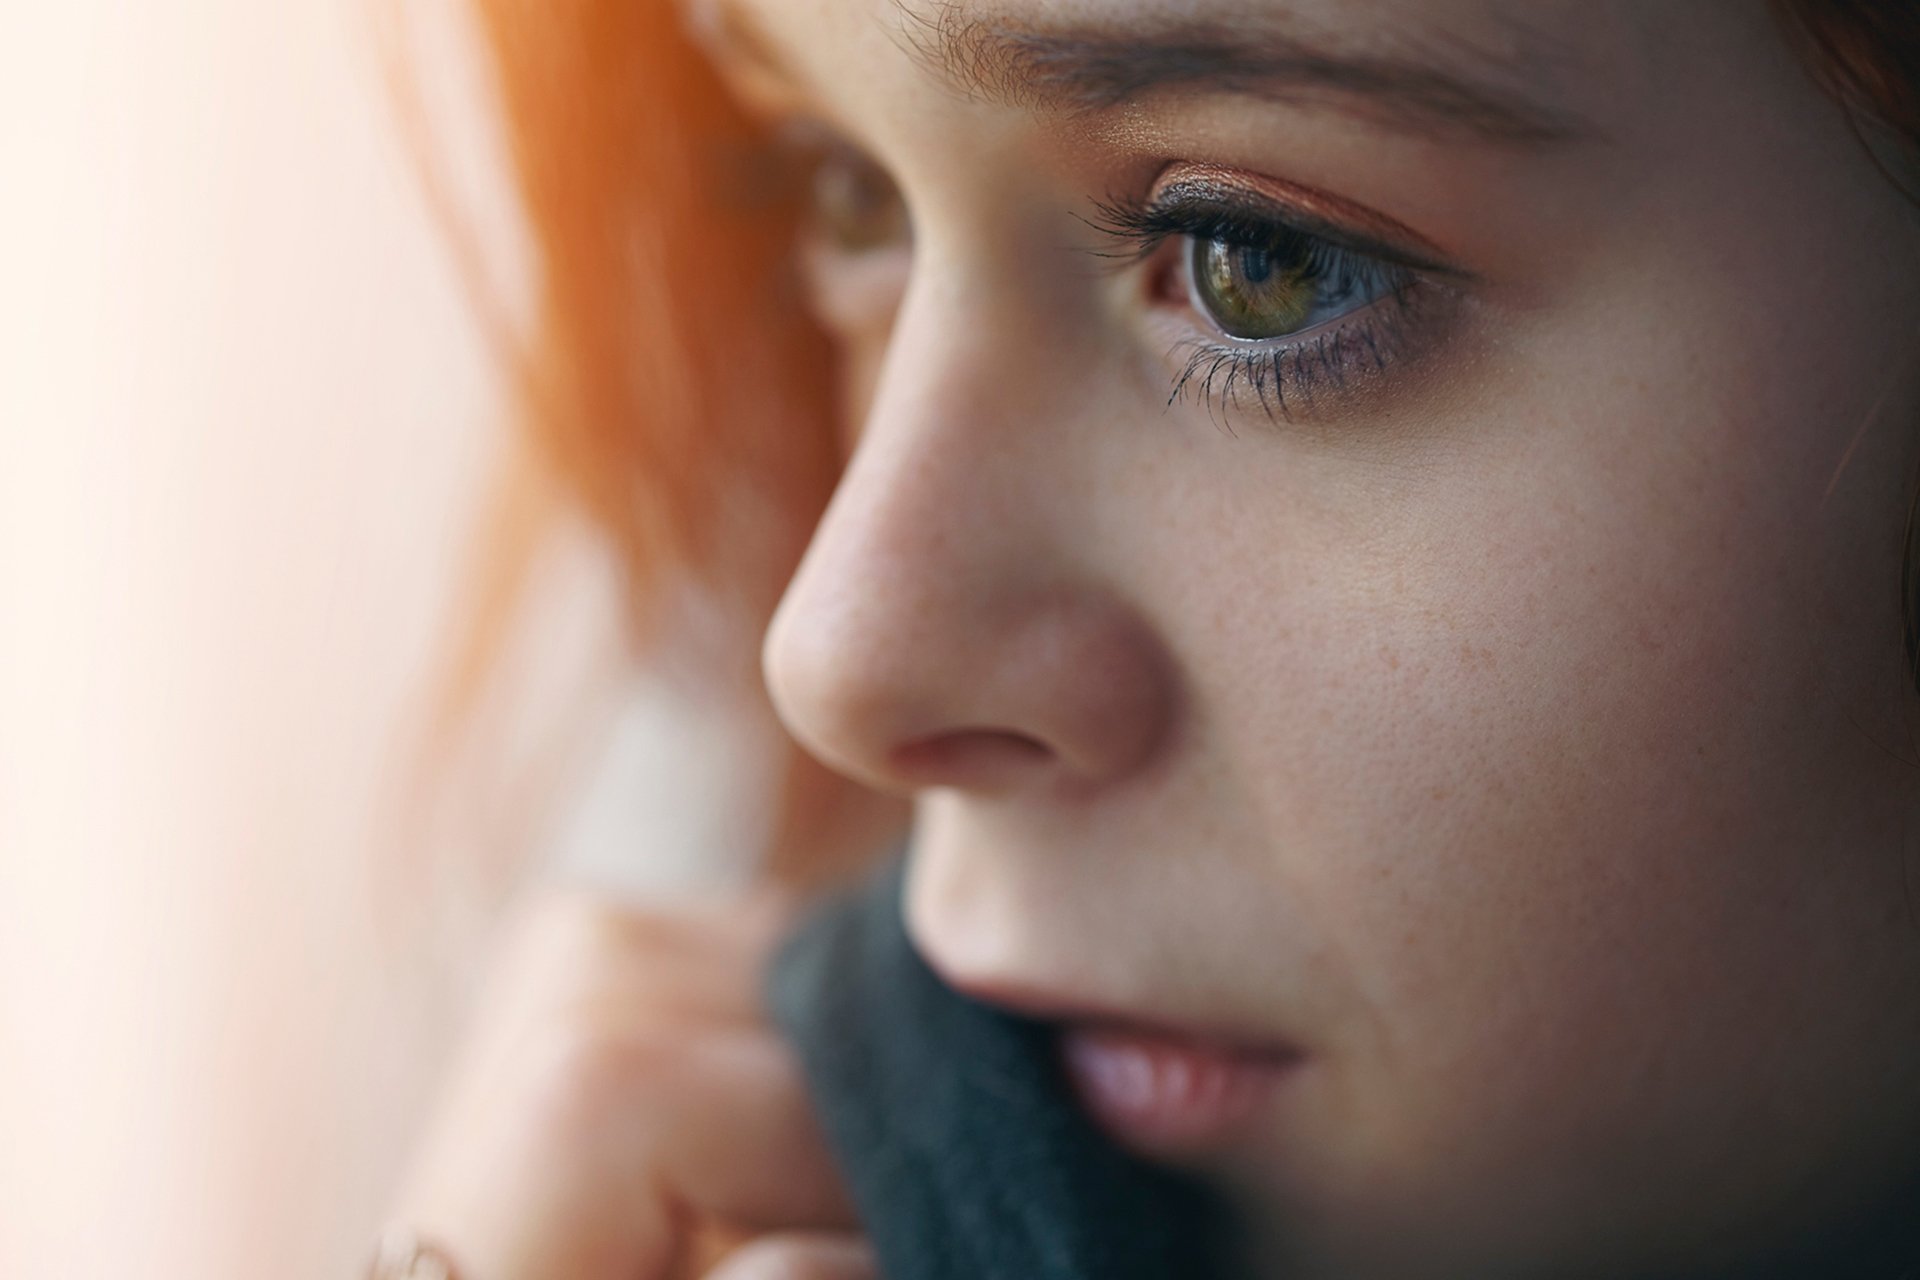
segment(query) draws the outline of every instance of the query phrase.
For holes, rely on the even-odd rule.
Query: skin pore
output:
[[[831,766],[916,804],[908,924],[929,961],[959,985],[1294,1048],[1302,1064],[1232,1139],[1176,1154],[1250,1207],[1264,1274],[1320,1279],[1718,1274],[1797,1247],[1816,1258],[1920,1177],[1920,938],[1905,863],[1916,777],[1899,608],[1900,551],[1920,416],[1920,231],[1759,3],[1493,3],[1486,0],[725,0],[693,16],[742,100],[819,151],[823,218],[803,253],[819,312],[843,350],[850,455],[842,482],[767,637],[768,684],[793,734]]]

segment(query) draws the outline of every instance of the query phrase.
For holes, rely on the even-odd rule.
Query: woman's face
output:
[[[1920,1145],[1920,901],[1909,905],[1903,840],[1915,781],[1898,587],[1919,403],[1920,233],[1760,3],[1502,3],[1480,0],[727,0],[702,17],[730,77],[757,109],[827,130],[875,168],[837,158],[820,169],[823,225],[805,255],[821,315],[843,344],[851,460],[767,640],[767,674],[789,728],[830,765],[917,802],[909,928],[931,962],[961,987],[1041,1011],[1195,1030],[1235,1046],[1288,1046],[1299,1060],[1241,1124],[1164,1150],[1256,1206],[1264,1256],[1294,1277],[1612,1275],[1699,1264],[1835,1222],[1909,1174]]]

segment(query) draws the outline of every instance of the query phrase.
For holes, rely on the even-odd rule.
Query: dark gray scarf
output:
[[[888,1280],[1216,1280],[1230,1234],[1226,1213],[1201,1188],[1120,1152],[1072,1105],[1044,1028],[966,999],[939,982],[907,941],[902,920],[900,864],[896,863],[860,895],[831,903],[784,945],[771,972],[768,991],[774,1019],[799,1052],[824,1125]]]

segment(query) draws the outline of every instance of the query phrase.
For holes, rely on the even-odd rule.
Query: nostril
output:
[[[1006,785],[1055,759],[1054,751],[1036,738],[1016,732],[991,729],[964,729],[937,733],[899,745],[891,752],[891,768],[907,784],[918,787],[946,786],[971,787]]]

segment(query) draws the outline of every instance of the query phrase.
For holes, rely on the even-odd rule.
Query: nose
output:
[[[1042,389],[1063,381],[1059,369],[1034,370],[1004,336],[1010,329],[908,290],[864,426],[844,475],[770,626],[762,656],[773,703],[793,736],[827,765],[875,789],[904,793],[937,786],[992,794],[1033,787],[1084,791],[1114,784],[1150,763],[1169,734],[1175,699],[1170,667],[1151,627],[1123,590],[1124,567],[1102,563],[1092,514],[1100,495],[1081,451],[1100,437],[1045,406],[1060,401]]]

